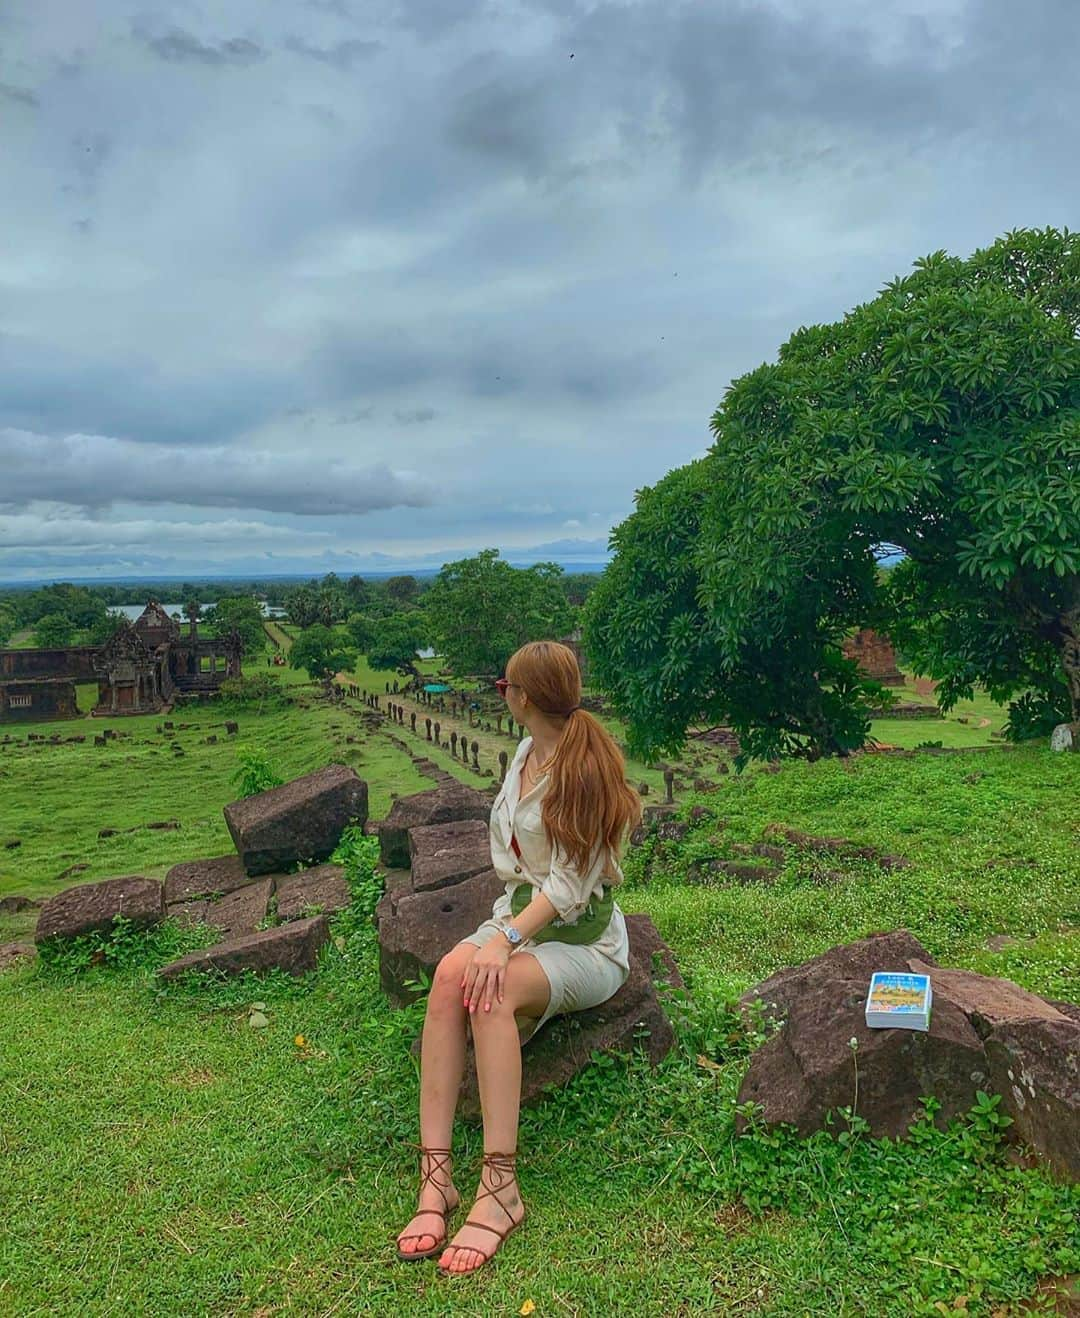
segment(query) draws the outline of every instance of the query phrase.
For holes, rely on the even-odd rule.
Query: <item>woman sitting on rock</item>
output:
[[[487,920],[439,961],[428,998],[422,1040],[420,1114],[422,1176],[418,1212],[398,1239],[398,1257],[409,1260],[440,1256],[439,1270],[450,1276],[478,1270],[525,1217],[515,1170],[522,1069],[521,1048],[553,1015],[595,1007],[619,991],[629,974],[629,945],[624,918],[612,895],[623,876],[619,862],[624,831],[641,820],[641,800],[624,780],[625,759],[611,735],[581,705],[581,676],[574,651],[558,642],[531,642],[513,653],[497,686],[514,720],[527,728],[491,809],[490,832],[493,865],[507,885]],[[460,1200],[450,1174],[452,1126],[465,1063],[467,1021],[472,1030],[484,1132],[484,1152],[480,1186],[470,1217],[448,1244],[447,1222]]]

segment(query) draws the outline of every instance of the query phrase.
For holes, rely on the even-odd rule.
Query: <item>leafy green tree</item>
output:
[[[489,548],[472,557],[445,564],[423,599],[430,627],[430,641],[456,675],[502,672],[508,657],[526,641],[553,638],[567,634],[575,619],[561,586],[562,569],[555,563],[542,563],[520,570],[500,559],[498,549]]]
[[[394,670],[406,676],[418,676],[416,665],[417,651],[426,645],[429,625],[425,615],[418,611],[399,613],[389,618],[381,620],[372,625],[370,640],[365,652],[370,666],[377,671]]]
[[[289,652],[289,663],[292,668],[306,671],[312,680],[332,677],[337,671],[350,671],[355,667],[358,657],[357,652],[346,647],[334,632],[320,624],[314,624],[304,630],[294,643]]]
[[[801,328],[781,349],[778,358],[734,382],[711,421],[715,442],[706,457],[638,493],[636,512],[612,534],[616,557],[585,604],[585,643],[595,676],[629,722],[629,749],[644,756],[678,749],[692,723],[729,721],[749,755],[842,753],[861,744],[881,693],[839,651],[854,626],[875,625],[897,638],[917,670],[939,679],[938,703],[947,710],[982,684],[995,699],[1043,702],[1056,718],[1080,714],[1080,248],[1076,235],[1048,230],[1014,232],[965,261],[935,252],[834,325]],[[905,555],[889,574],[876,570],[886,550]]]
[[[354,613],[348,619],[346,628],[353,643],[359,652],[366,655],[369,648],[373,643],[377,621],[362,613]]]
[[[414,601],[419,593],[419,583],[413,575],[400,575],[388,578],[385,584],[385,591],[388,598],[397,603],[406,603]]]
[[[25,615],[28,622],[36,622],[48,615],[61,615],[67,618],[75,631],[90,627],[104,616],[106,609],[104,601],[85,587],[64,583],[55,583],[28,594],[25,603]]]
[[[345,583],[344,592],[349,603],[353,609],[362,611],[370,600],[371,592],[368,584],[360,575],[353,575]]]
[[[34,635],[36,646],[43,648],[62,648],[72,644],[75,628],[70,618],[60,613],[51,613],[40,617],[36,623]]]
[[[18,625],[14,612],[4,606],[0,605],[0,646],[6,645],[16,630]]]
[[[125,628],[129,624],[126,615],[119,611],[109,610],[102,617],[88,629],[87,635],[88,644],[96,646],[103,646],[119,631]]]
[[[315,591],[309,586],[300,586],[285,593],[283,602],[289,621],[300,628],[305,629],[315,624],[319,619],[319,599]]]
[[[240,633],[244,655],[260,654],[267,644],[261,605],[251,596],[224,596],[206,609],[203,616],[206,623],[220,637],[227,636],[233,628]]]

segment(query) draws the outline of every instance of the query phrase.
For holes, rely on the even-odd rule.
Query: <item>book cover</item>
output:
[[[875,972],[872,976],[865,1009],[866,1025],[871,1028],[903,1028],[928,1031],[932,999],[931,985],[928,975],[887,972]]]

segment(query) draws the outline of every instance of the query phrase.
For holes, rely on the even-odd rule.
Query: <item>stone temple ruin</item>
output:
[[[235,630],[225,638],[205,639],[199,636],[195,610],[189,611],[190,627],[187,637],[157,601],[150,600],[138,619],[122,628],[102,647],[78,646],[59,649],[0,649],[0,723],[53,720],[78,716],[75,683],[98,682],[98,701],[90,713],[99,716],[158,713],[170,707],[177,696],[215,692],[225,678],[241,675],[241,638]]]

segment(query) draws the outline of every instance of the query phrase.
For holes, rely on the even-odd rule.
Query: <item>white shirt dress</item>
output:
[[[501,929],[500,920],[511,916],[511,896],[517,885],[526,880],[549,899],[563,921],[572,924],[593,896],[600,897],[606,875],[622,881],[622,869],[599,843],[590,870],[581,872],[569,862],[559,847],[553,849],[542,824],[541,803],[550,775],[542,774],[523,798],[520,794],[522,765],[533,743],[530,735],[521,741],[492,806],[489,828],[493,866],[506,883],[505,892],[493,903],[492,916],[464,941],[481,947]],[[629,976],[629,944],[624,916],[616,902],[607,929],[595,943],[577,945],[553,941],[524,940],[519,950],[533,954],[546,974],[551,990],[549,1005],[523,1043],[532,1038],[553,1015],[592,1008],[614,995]],[[522,853],[520,860],[511,847],[512,830]]]

